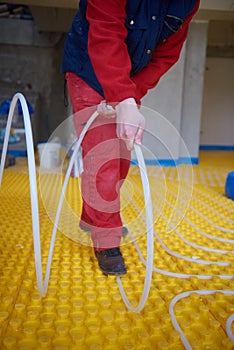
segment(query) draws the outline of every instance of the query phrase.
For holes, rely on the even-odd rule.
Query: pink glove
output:
[[[117,115],[116,124],[117,122],[117,136],[122,139],[126,142],[127,149],[131,151],[134,146],[134,141],[141,146],[145,125],[145,120],[144,116],[140,113],[134,98],[129,98],[120,102],[115,108]]]

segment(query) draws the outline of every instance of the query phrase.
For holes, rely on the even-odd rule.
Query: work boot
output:
[[[120,248],[112,248],[108,249],[99,251],[95,251],[95,255],[98,261],[99,266],[102,272],[106,275],[122,275],[127,273],[126,267],[124,261],[124,260],[120,251]]]

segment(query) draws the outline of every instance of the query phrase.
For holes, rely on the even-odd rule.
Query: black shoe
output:
[[[122,275],[127,273],[126,267],[121,253],[119,248],[110,248],[112,249],[108,249],[100,251],[95,251],[95,255],[98,261],[99,266],[102,272],[106,275]]]
[[[79,225],[80,229],[81,229],[86,232],[91,232],[91,228],[85,225],[80,222]],[[124,238],[128,233],[128,231],[127,227],[123,226],[122,227],[122,237]]]

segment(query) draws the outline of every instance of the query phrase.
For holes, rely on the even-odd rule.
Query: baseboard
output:
[[[184,164],[189,165],[197,165],[199,161],[200,160],[196,157],[186,158],[187,157],[182,157],[178,159],[145,159],[145,164],[148,166],[156,166],[173,167]],[[137,159],[132,159],[131,161],[131,165],[138,165],[138,163]]]
[[[200,145],[199,148],[199,150],[214,151],[233,151],[234,149],[234,145]]]

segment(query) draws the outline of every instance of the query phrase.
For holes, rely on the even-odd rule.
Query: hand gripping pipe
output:
[[[25,129],[30,185],[31,208],[32,216],[32,223],[36,272],[38,290],[41,296],[45,297],[48,287],[49,279],[53,253],[57,230],[64,198],[67,186],[73,166],[77,158],[80,147],[84,137],[87,131],[95,119],[99,115],[95,111],[86,124],[76,144],[68,166],[59,201],[55,218],[46,269],[44,284],[43,283],[41,253],[40,236],[40,230],[38,208],[38,195],[36,179],[36,171],[32,133],[30,117],[26,101],[23,95],[18,92],[13,98],[11,104],[7,122],[6,132],[4,140],[3,148],[0,167],[0,185],[1,185],[9,137],[14,111],[17,101],[19,100],[22,106]],[[154,233],[153,228],[152,205],[148,178],[144,160],[140,146],[135,144],[134,147],[139,165],[145,200],[147,235],[147,252],[146,275],[142,295],[137,307],[132,307],[128,300],[122,285],[120,277],[117,278],[121,294],[126,305],[132,312],[140,312],[143,308],[147,300],[151,285],[153,265],[154,247]]]

